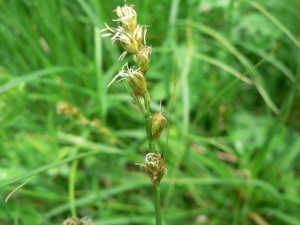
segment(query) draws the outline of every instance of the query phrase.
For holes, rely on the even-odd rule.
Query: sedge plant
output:
[[[152,47],[146,45],[146,40],[147,26],[138,24],[137,14],[134,8],[134,5],[129,5],[125,2],[123,7],[117,7],[115,11],[119,19],[114,20],[118,24],[117,28],[113,28],[105,24],[106,28],[100,32],[109,32],[102,35],[104,37],[111,36],[112,43],[118,40],[125,51],[120,55],[119,60],[123,60],[128,53],[132,55],[135,66],[131,66],[127,63],[123,66],[121,70],[108,85],[109,86],[116,81],[124,81],[126,87],[140,110],[144,116],[149,148],[149,153],[147,154],[143,163],[139,164],[146,172],[151,179],[153,187],[155,212],[157,225],[162,224],[161,213],[160,186],[160,182],[164,175],[167,171],[165,163],[165,158],[156,150],[155,145],[161,134],[165,126],[168,122],[161,110],[154,113],[150,111],[150,95],[148,91],[146,75],[149,68],[151,59]]]

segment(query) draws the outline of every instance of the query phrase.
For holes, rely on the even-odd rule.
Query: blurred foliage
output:
[[[164,112],[168,116],[173,92],[174,72],[177,64],[177,89],[171,124],[167,160],[168,173],[162,181],[163,224],[221,224],[295,225],[300,224],[300,184],[299,180],[300,126],[299,81],[300,77],[299,42],[300,4],[298,0],[283,1],[279,0],[253,1],[231,0],[155,0],[149,1],[127,0],[128,4],[135,4],[140,24],[148,24],[147,43],[154,47],[150,69],[147,76],[153,111],[158,110],[161,98]],[[112,11],[124,2],[119,0],[102,1],[98,0],[10,0],[0,2],[0,160],[0,224],[20,224],[25,225],[60,224],[71,214],[81,218],[87,216],[96,224],[154,224],[152,193],[150,179],[134,164],[142,162],[147,150],[147,140],[142,115],[132,104],[132,99],[122,83],[115,83],[107,90],[107,85],[126,61],[131,62],[130,57],[119,63],[118,58],[122,51],[117,42],[112,46],[109,38],[101,38],[99,30],[103,29],[105,21],[110,26],[117,26],[111,21],[117,17]],[[56,106],[62,101],[77,109],[82,118],[97,122],[97,126],[82,122],[77,116],[58,114]],[[166,131],[157,146],[163,151],[166,147]],[[34,175],[38,175],[20,188],[27,181]],[[8,200],[4,203],[7,196],[15,190]]]

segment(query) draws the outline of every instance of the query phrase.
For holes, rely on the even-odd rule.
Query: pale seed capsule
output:
[[[128,71],[127,80],[130,86],[134,92],[134,94],[139,96],[143,96],[147,90],[147,83],[145,78],[142,73],[138,70],[129,69]]]
[[[119,7],[119,5],[115,11],[117,14],[119,18],[120,19],[114,20],[122,23],[126,31],[130,33],[133,33],[137,26],[137,14],[135,10],[134,9],[134,5],[126,5],[123,7]]]
[[[154,113],[152,117],[151,131],[154,142],[156,142],[160,136],[163,130],[166,123],[168,123],[167,119],[164,117],[164,113],[161,111]]]
[[[138,64],[138,66],[143,74],[145,75],[147,72],[149,68],[150,64],[152,49],[153,51],[152,47],[143,45],[141,45],[139,51],[139,53],[136,59],[135,60]]]
[[[145,30],[144,26],[137,25],[136,29],[135,30],[133,35],[133,39],[136,40],[138,47],[139,48],[142,42],[142,41],[144,38],[145,31],[143,30]]]
[[[135,39],[132,38],[131,35],[125,32],[126,33],[120,33],[118,38],[120,41],[121,45],[124,49],[125,50],[130,53],[135,54],[139,53],[138,52],[138,47],[139,47]],[[121,30],[123,29],[118,29]]]

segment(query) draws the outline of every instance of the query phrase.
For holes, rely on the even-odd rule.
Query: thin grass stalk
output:
[[[95,33],[94,37],[95,47],[95,70],[97,81],[97,95],[99,104],[100,118],[100,122],[101,120],[104,125],[106,123],[105,119],[106,115],[106,111],[105,90],[103,83],[102,62],[102,45],[101,38],[99,34],[99,28],[97,27],[94,28]]]
[[[160,190],[160,186],[157,186],[153,184],[154,203],[155,209],[156,225],[161,225],[162,223],[161,205]]]
[[[70,204],[71,212],[72,217],[77,217],[75,202],[75,184],[76,176],[77,172],[78,160],[74,160],[71,165],[71,171],[69,181],[69,200]]]

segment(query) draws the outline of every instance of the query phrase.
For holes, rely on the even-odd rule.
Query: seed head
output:
[[[102,35],[102,37],[111,36],[112,43],[119,40],[121,45],[125,51],[121,55],[118,60],[123,60],[127,53],[132,53],[134,61],[138,64],[138,68],[139,68],[143,75],[145,75],[149,69],[152,49],[152,47],[146,46],[146,40],[147,26],[138,24],[137,19],[137,14],[134,9],[134,5],[128,5],[126,4],[122,7],[118,6],[115,11],[118,17],[118,19],[113,20],[119,23],[117,28],[110,27],[105,23],[106,28],[100,31],[101,32],[108,31],[108,33]]]
[[[74,217],[68,217],[65,221],[64,219],[63,225],[83,225],[82,220],[78,218]]]
[[[119,18],[113,21],[121,22],[124,27],[125,31],[130,33],[133,34],[137,26],[137,14],[135,10],[134,9],[134,5],[129,5],[125,4],[123,7],[119,7],[119,5],[115,11]]]
[[[141,70],[133,70],[131,67],[128,71],[127,80],[135,95],[143,96],[147,90],[147,83],[145,78],[141,72],[139,71]]]
[[[160,136],[163,130],[166,123],[168,123],[167,119],[164,117],[164,113],[161,111],[154,113],[152,117],[151,131],[154,142],[156,142]]]
[[[68,218],[64,220],[63,225],[95,225],[90,218],[86,217],[80,219],[80,218],[75,217],[71,217],[69,216]]]
[[[167,173],[167,169],[165,164],[165,160],[162,158],[160,153],[156,152],[154,153],[148,153],[145,158],[145,161],[141,164],[136,164],[141,166],[141,168],[144,168],[146,172],[151,179],[152,183],[157,186],[158,186],[160,182],[164,175],[165,174]]]
[[[109,84],[108,86],[109,86],[114,82],[117,80],[119,81],[124,80],[126,80],[130,86],[133,92],[133,96],[145,96],[146,93],[148,93],[147,88],[147,82],[145,78],[139,69],[135,70],[133,68],[129,68],[127,62],[122,68],[122,69],[114,78]]]
[[[125,51],[129,52],[127,53],[137,54],[138,52],[139,45],[138,45],[137,41],[133,38],[127,33],[123,33],[121,34],[120,34],[118,39],[120,40],[121,45]]]
[[[103,34],[102,36],[105,37],[110,36],[114,36],[110,39],[112,40],[112,44],[117,40],[119,40],[121,44],[125,51],[126,51],[133,54],[137,54],[138,52],[139,46],[138,41],[132,36],[135,34],[132,34],[126,31],[124,27],[120,26],[117,28],[112,28],[105,24],[106,28],[106,29],[101,30],[100,32],[109,31],[110,33]]]
[[[139,53],[138,55],[134,55],[133,59],[138,63],[138,67],[139,67],[141,72],[142,72],[145,76],[149,68],[151,59],[151,55],[153,48],[149,46],[143,45],[141,45],[139,49]]]
[[[119,40],[121,44],[125,51],[134,54],[138,54],[139,48],[141,44],[141,42],[143,38],[144,32],[144,28],[141,26],[137,26],[133,32],[129,32],[125,27],[121,26],[119,26],[116,28],[109,27],[106,23],[105,26],[107,27],[99,32],[103,32],[108,31],[110,32],[102,35],[102,37],[113,36],[111,39],[112,41],[112,45],[115,41]],[[119,57],[122,59],[125,57]]]

